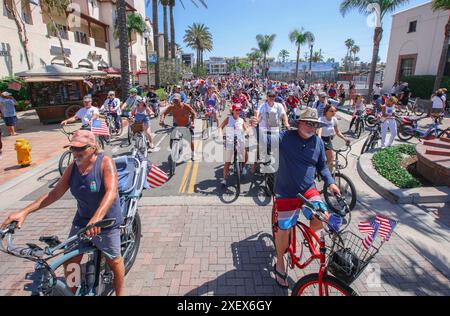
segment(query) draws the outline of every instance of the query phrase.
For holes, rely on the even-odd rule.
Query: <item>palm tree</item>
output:
[[[340,7],[341,14],[344,16],[350,11],[354,9],[358,10],[361,13],[368,15],[372,13],[371,8],[377,5],[380,11],[376,13],[379,14],[379,20],[380,24],[375,27],[374,34],[374,42],[370,75],[369,78],[369,95],[371,95],[373,91],[373,88],[379,51],[380,42],[382,38],[383,29],[381,23],[386,13],[391,13],[395,11],[398,7],[410,1],[408,0],[342,0]]]
[[[143,18],[140,14],[136,13],[132,13],[127,16],[126,25],[127,39],[130,49],[130,54],[131,70],[133,73],[134,69],[132,60],[133,54],[133,49],[132,34],[135,33],[141,35],[144,33],[145,29],[144,19]],[[114,33],[114,37],[117,38],[119,37],[119,32],[118,23],[116,23]]]
[[[126,24],[126,4],[125,0],[118,0],[116,5],[117,7],[117,17],[116,24],[118,29],[119,41],[120,56],[121,62],[121,82],[122,98],[125,99],[128,97],[130,84],[129,60],[128,57],[128,42]]]
[[[441,56],[435,81],[434,87],[434,91],[438,90],[441,86],[441,84],[445,69],[447,61],[448,49],[448,45],[450,38],[450,15],[449,19],[446,25],[444,33],[445,35],[442,49]],[[432,9],[435,11],[439,10],[450,11],[450,2],[447,0],[433,0],[432,5]]]
[[[281,50],[279,54],[279,58],[281,59],[283,63],[285,63],[287,58],[289,58],[290,55],[288,51],[284,49],[282,50]]]
[[[169,56],[169,37],[168,24],[168,20],[167,9],[169,5],[169,0],[160,0],[160,2],[163,7],[163,17],[164,37],[164,57],[166,61],[168,60]]]
[[[266,79],[267,78],[268,68],[266,64],[267,58],[268,53],[269,53],[273,46],[274,41],[276,37],[276,35],[275,34],[269,35],[264,35],[260,34],[256,36],[256,38],[259,49],[261,52],[263,56],[263,75]]]
[[[315,40],[314,35],[310,32],[303,32],[303,27],[302,30],[297,30],[297,29],[293,31],[289,34],[289,38],[292,43],[296,44],[297,48],[296,70],[295,75],[296,73],[296,78],[298,78],[299,65],[300,57],[300,50],[301,46],[305,44],[309,41],[309,42],[313,42]]]
[[[51,21],[47,25],[50,31],[54,33],[57,37],[59,41],[61,49],[61,54],[65,65],[69,64],[65,53],[64,46],[59,30],[54,19],[54,16],[65,16],[67,8],[71,2],[71,0],[40,0],[42,13]]]
[[[350,51],[353,55],[353,71],[355,67],[356,57],[356,53],[357,55],[360,51],[360,47],[358,45],[354,45],[351,49]]]
[[[352,39],[350,38],[345,41],[345,45],[347,48],[347,54],[345,60],[345,68],[347,72],[349,69],[348,65],[349,67],[350,52],[352,48],[355,44],[355,41]]]
[[[252,71],[256,70],[255,69],[255,63],[259,65],[260,60],[262,55],[261,56],[261,52],[258,49],[254,48],[252,48],[251,52],[247,54],[248,59],[252,64]]]
[[[323,62],[324,60],[323,56],[321,52],[315,51],[312,56],[312,61],[317,63],[319,62]]]
[[[22,17],[21,16],[18,12],[17,7],[17,5],[15,1],[7,2],[9,1],[4,1],[4,3],[5,7],[8,12],[13,18],[16,24],[18,30],[19,40],[23,48],[26,62],[27,64],[28,70],[30,70],[31,66],[29,57],[28,40],[26,28],[25,24]]]
[[[206,49],[206,51],[211,51],[213,48],[213,43],[212,36],[210,32],[208,27],[203,24],[194,23],[187,29],[183,40],[187,46],[197,51],[197,72],[199,72],[201,66],[203,66],[203,53]]]
[[[155,65],[155,84],[158,89],[160,86],[160,65],[159,44],[159,37],[158,16],[158,0],[152,0],[152,8],[153,22],[154,44],[154,49],[156,53],[157,59]],[[149,6],[150,2],[150,1],[146,2]]]

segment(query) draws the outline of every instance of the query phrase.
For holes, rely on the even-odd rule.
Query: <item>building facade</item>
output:
[[[87,68],[99,70],[111,67],[120,68],[120,61],[119,40],[114,38],[114,27],[117,15],[116,10],[116,0],[72,0],[71,9],[67,10],[66,16],[53,16],[59,30],[52,30],[48,25],[50,21],[48,16],[42,13],[42,8],[37,0],[1,0],[0,29],[2,36],[0,40],[0,77],[11,76],[18,72],[28,70],[24,49],[19,38],[17,25],[13,16],[7,8],[11,8],[15,2],[17,15],[22,21],[27,34],[30,66],[31,69],[51,64],[57,64],[66,65],[73,68]],[[132,38],[132,54],[130,60],[130,68],[134,73],[146,70],[145,40],[143,35],[133,33]],[[145,18],[145,1],[137,0],[127,0],[127,13],[136,12],[140,14]],[[150,21],[145,22],[150,35],[148,41],[148,52],[153,52],[153,35]],[[62,57],[60,43],[56,33],[58,31],[64,48],[66,60]]]
[[[210,57],[210,59],[204,62],[207,69],[207,73],[210,75],[222,75],[227,74],[227,62],[225,58],[217,57]]]
[[[434,12],[431,8],[431,1],[404,11],[399,12],[393,15],[392,26],[385,74],[384,79],[384,89],[389,90],[396,81],[400,81],[403,76],[418,75],[436,75],[442,50],[442,46],[444,41],[444,30],[449,18],[449,11],[438,11]],[[447,66],[445,71],[445,75],[450,75],[450,55],[447,61]]]

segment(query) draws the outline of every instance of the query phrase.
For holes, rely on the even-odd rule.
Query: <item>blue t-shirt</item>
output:
[[[12,117],[16,116],[15,102],[13,99],[9,99],[3,98],[0,101],[0,109],[3,114],[4,117]]]
[[[184,103],[186,102],[187,98],[184,92],[181,92],[179,93],[181,97],[181,102]],[[171,103],[173,99],[174,95],[173,95],[169,98],[169,102]]]
[[[280,134],[279,157],[279,166],[275,186],[275,194],[281,198],[295,198],[298,193],[304,193],[315,186],[315,181],[316,171],[319,171],[327,186],[335,183],[328,168],[326,159],[324,143],[318,136],[314,136],[307,140],[300,137],[297,131],[287,131]]]

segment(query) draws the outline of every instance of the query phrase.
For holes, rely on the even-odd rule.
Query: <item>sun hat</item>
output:
[[[319,120],[318,113],[317,109],[309,108],[306,109],[301,111],[298,111],[296,114],[296,122],[300,122],[301,121],[318,123],[320,128],[326,125],[322,123]]]
[[[5,97],[13,96],[12,95],[12,94],[6,91],[1,94],[1,95]]]
[[[69,144],[65,146],[64,147],[64,148],[73,147],[77,147],[79,148],[87,146],[96,146],[96,138],[94,134],[90,131],[84,130],[78,130],[73,134]]]

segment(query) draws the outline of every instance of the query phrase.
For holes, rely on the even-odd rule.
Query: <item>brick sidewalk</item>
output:
[[[126,279],[126,295],[217,295],[246,296],[287,295],[291,293],[280,289],[273,280],[270,272],[274,262],[273,254],[274,250],[270,234],[270,207],[240,206],[200,206],[176,207],[140,207],[143,230],[139,254],[133,267]],[[370,287],[367,282],[368,270],[352,286],[361,295],[450,295],[450,281],[395,233],[391,240],[373,261],[381,267],[381,285]],[[73,209],[48,209],[32,215],[27,221],[23,229],[15,235],[18,246],[27,242],[36,242],[39,236],[47,234],[66,237],[73,214]],[[0,257],[0,295],[29,295],[22,289],[29,281],[24,280],[25,274],[33,270],[33,263],[20,260],[2,253]],[[318,271],[317,265],[313,264],[305,271],[290,271],[289,281],[291,290],[297,280],[307,273],[314,273]],[[351,228],[355,233],[357,223],[361,220],[373,217],[372,213],[360,209],[354,211]],[[3,220],[6,213],[2,211],[0,216]]]
[[[0,185],[1,185],[33,169],[47,161],[56,157],[63,152],[63,146],[67,143],[67,139],[60,131],[60,126],[56,124],[50,125],[45,125],[41,124],[35,111],[31,110],[32,111],[20,112],[18,122],[19,126],[18,135],[13,137],[5,136],[7,135],[5,127],[1,126],[2,130],[3,154],[0,158]],[[15,150],[15,144],[16,140],[22,138],[28,140],[32,147],[31,153],[32,161],[31,167],[21,168],[17,163],[17,154]]]

